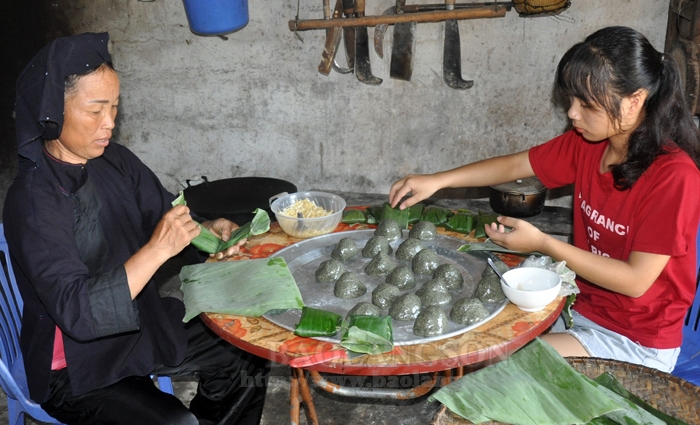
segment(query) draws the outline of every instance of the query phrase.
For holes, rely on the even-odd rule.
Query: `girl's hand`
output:
[[[439,178],[433,175],[410,175],[395,182],[391,187],[389,195],[389,202],[392,207],[396,206],[402,198],[410,193],[410,197],[400,204],[399,209],[403,210],[429,197],[441,188]]]
[[[485,231],[490,240],[508,249],[523,252],[533,252],[535,251],[542,252],[545,240],[547,236],[533,225],[526,221],[509,217],[500,216],[497,218],[498,224],[495,222],[485,226]],[[513,228],[507,231],[506,227]]]

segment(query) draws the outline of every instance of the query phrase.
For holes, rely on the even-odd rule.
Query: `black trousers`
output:
[[[189,410],[174,396],[160,391],[149,376],[136,376],[126,378],[105,388],[94,390],[79,396],[73,396],[67,369],[51,372],[51,398],[40,405],[47,413],[65,424],[116,424],[133,425],[137,424],[164,425],[231,424],[252,425],[259,424],[262,415],[269,372],[269,362],[236,348],[216,335],[197,318],[188,323],[189,341],[184,361],[176,367],[158,367],[153,374],[176,376],[195,376],[199,378],[197,395],[192,399]]]

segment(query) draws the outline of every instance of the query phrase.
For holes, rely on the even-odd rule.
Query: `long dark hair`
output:
[[[667,153],[675,146],[686,152],[700,169],[700,134],[684,97],[680,73],[676,64],[672,58],[657,51],[642,34],[630,28],[617,26],[604,28],[587,37],[585,41],[574,45],[562,58],[557,69],[557,87],[561,95],[568,99],[573,96],[585,102],[598,104],[606,111],[613,122],[619,125],[621,121],[620,106],[622,98],[630,96],[642,88],[648,92],[639,126],[629,135],[627,158],[621,163],[611,167],[615,187],[620,190],[629,189],[659,155]]]

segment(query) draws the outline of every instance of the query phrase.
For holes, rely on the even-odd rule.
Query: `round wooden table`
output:
[[[417,397],[428,392],[436,382],[438,372],[457,370],[454,376],[461,376],[464,367],[487,364],[507,357],[548,329],[560,314],[565,304],[566,299],[560,297],[538,312],[525,312],[510,303],[494,318],[482,325],[463,334],[440,340],[412,345],[396,346],[391,352],[373,355],[364,355],[353,358],[337,358],[305,367],[316,384],[326,390],[337,394],[371,397],[373,392],[380,398],[391,398],[400,399]],[[339,344],[296,336],[293,332],[277,325],[262,317],[250,317],[210,313],[202,313],[201,317],[205,324],[226,341],[248,352],[284,365],[297,358],[344,349]],[[396,376],[434,373],[431,381],[422,383],[411,391],[383,391],[355,389],[343,389],[324,380],[317,372],[324,372],[343,375],[376,376]],[[285,235],[274,222],[270,232],[250,239],[246,247],[236,260],[269,255],[274,249],[278,249],[300,241]],[[317,423],[305,373],[302,369],[293,367],[291,387],[292,407],[292,423],[298,423],[300,395],[307,406],[310,422]],[[440,233],[470,241],[475,240],[468,236],[440,229]],[[512,266],[523,258],[502,255],[505,262]],[[352,230],[340,225],[336,231]],[[365,224],[354,229],[367,229]]]

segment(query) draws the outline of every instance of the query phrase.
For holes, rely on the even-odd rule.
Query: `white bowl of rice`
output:
[[[317,191],[308,191],[289,194],[271,198],[270,207],[283,231],[290,236],[298,238],[309,238],[330,233],[335,229],[342,219],[342,214],[346,204],[345,200],[339,196],[330,193]]]

